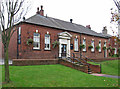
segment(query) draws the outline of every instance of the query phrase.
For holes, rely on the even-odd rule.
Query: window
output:
[[[21,27],[19,27],[18,32],[18,44],[21,44]]]
[[[85,45],[85,48],[83,48],[83,51],[86,51],[86,39],[83,39],[83,45]]]
[[[92,39],[91,44],[93,47],[92,49],[91,47],[91,51],[94,52],[94,39],[93,41]]]
[[[104,47],[106,47],[106,42],[104,42]]]
[[[117,54],[117,48],[115,48],[114,54]]]
[[[49,34],[45,34],[45,50],[50,50],[50,35]]]
[[[99,41],[99,48],[100,46],[99,51],[100,53],[101,51],[101,41]]]
[[[40,49],[40,34],[38,33],[34,33],[33,40],[34,41],[33,45],[33,49]]]
[[[79,39],[75,38],[74,43],[74,51],[78,51],[78,40]]]

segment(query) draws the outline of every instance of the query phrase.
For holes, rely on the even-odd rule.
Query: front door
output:
[[[66,44],[62,44],[61,47],[62,52],[61,55],[62,57],[66,57],[67,45]]]

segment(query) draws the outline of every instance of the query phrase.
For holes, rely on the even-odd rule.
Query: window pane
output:
[[[86,51],[86,41],[87,40],[83,39],[83,45],[85,45],[85,49],[84,47],[83,51]]]
[[[33,41],[34,41],[33,45],[34,49],[39,49],[40,47],[40,34],[38,33],[34,33]]]
[[[46,34],[45,35],[45,49],[50,49],[50,35]]]
[[[74,43],[74,50],[77,51],[78,51],[78,40],[79,39],[75,38]]]

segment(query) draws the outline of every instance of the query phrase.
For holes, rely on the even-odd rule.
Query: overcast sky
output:
[[[43,5],[44,13],[45,16],[47,13],[47,16],[59,19],[66,21],[70,21],[68,20],[73,19],[73,23],[76,23],[84,26],[89,25],[91,25],[92,30],[96,31],[97,32],[102,32],[103,27],[107,25],[108,33],[112,35],[112,31],[111,30],[117,31],[117,30],[114,25],[110,24],[111,14],[111,10],[109,9],[114,8],[116,9],[116,7],[113,1],[114,0],[30,0],[31,2],[31,8],[26,17],[27,18],[35,14],[36,14],[37,8],[37,7],[41,7],[39,6]],[[112,25],[112,29],[111,27]]]

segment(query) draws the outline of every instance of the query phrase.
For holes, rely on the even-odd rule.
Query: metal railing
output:
[[[101,72],[101,63],[96,62],[91,59],[87,57],[82,55],[83,54],[78,53],[74,53],[68,54],[66,52],[65,55],[66,56],[62,56],[62,54],[64,54],[64,53],[60,53],[59,53],[61,56],[62,57],[57,57],[60,59],[64,59],[64,58],[70,62],[75,63],[73,64],[78,63],[76,64],[81,65],[88,66],[88,71],[89,71],[89,68],[91,71],[90,65],[91,63],[88,63],[88,59],[90,62],[96,63],[94,64],[99,64],[100,68],[100,74]],[[93,63],[92,65],[94,65]],[[77,57],[76,55],[77,54]],[[59,56],[59,55],[58,54],[58,56]],[[82,57],[81,58],[81,56],[82,56]],[[86,59],[86,60],[85,61],[85,59]],[[89,72],[88,72],[88,73],[89,73]]]
[[[77,62],[79,65],[85,65],[89,66],[89,64],[87,64],[87,63],[83,58],[82,60],[86,62],[84,63],[80,60],[76,58],[74,53],[70,54],[72,55],[65,53],[66,57],[62,56],[57,58],[62,59],[66,58],[68,61],[69,61],[73,63]],[[61,54],[65,54],[63,53],[58,53]]]

